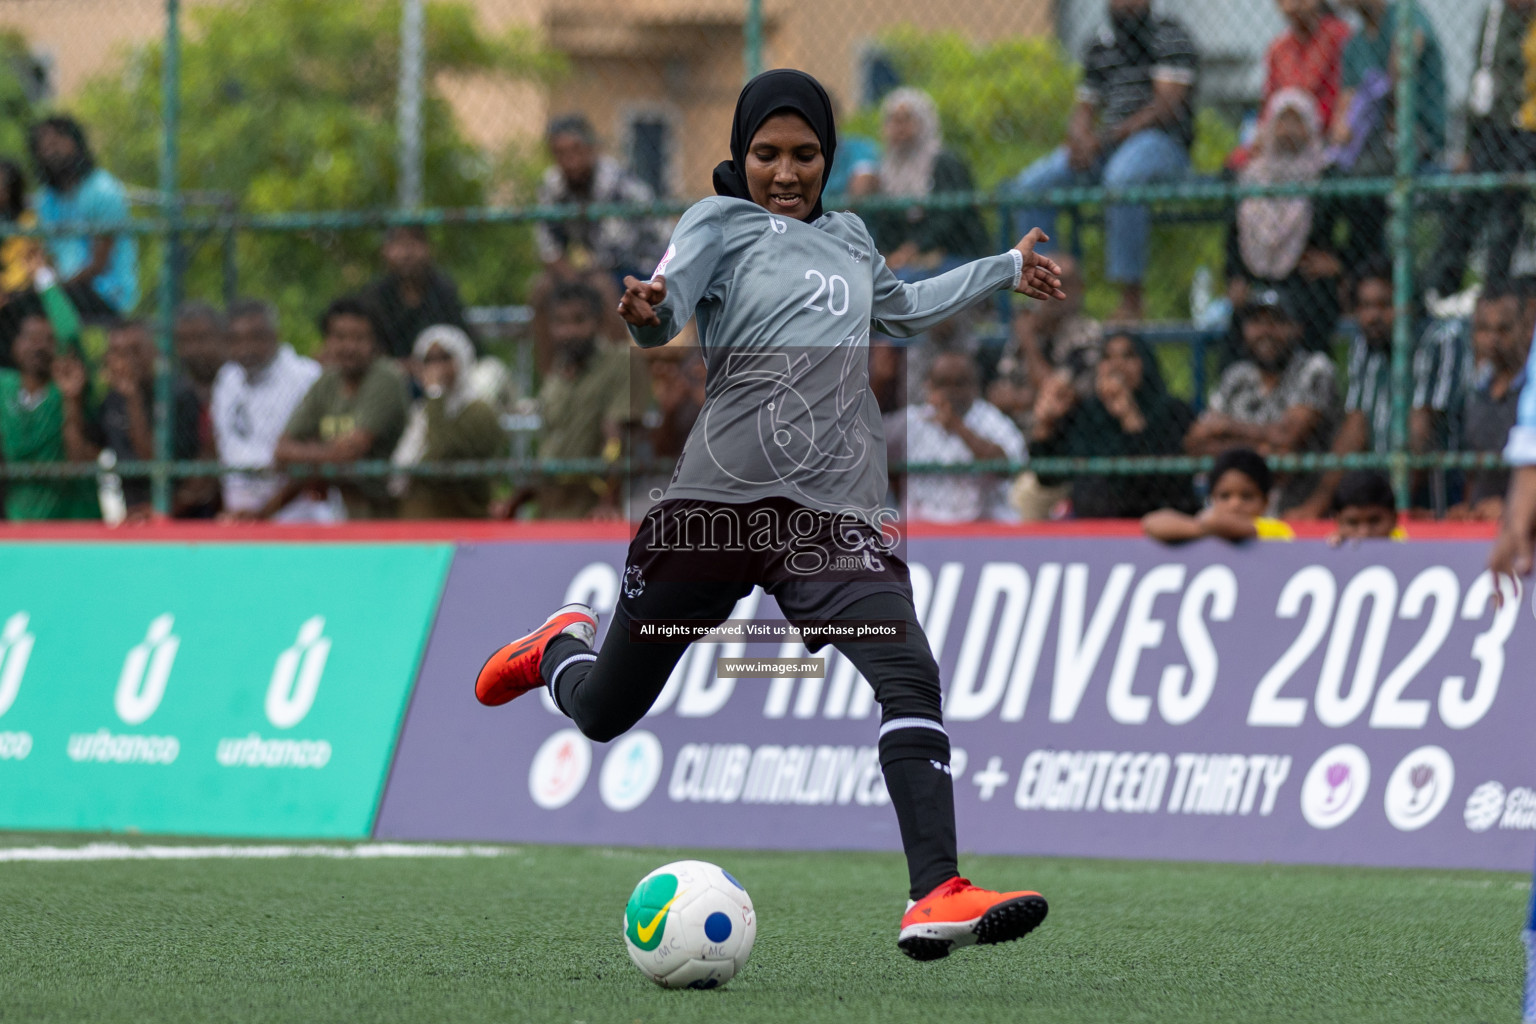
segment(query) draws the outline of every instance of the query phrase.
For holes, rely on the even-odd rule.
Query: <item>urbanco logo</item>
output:
[[[1308,771],[1300,790],[1300,805],[1307,823],[1318,829],[1331,829],[1349,819],[1364,800],[1369,786],[1370,770],[1369,760],[1363,750],[1352,744],[1340,744],[1324,752]]]
[[[613,745],[605,759],[599,779],[599,792],[605,804],[612,810],[622,812],[632,810],[644,803],[654,789],[662,772],[663,758],[662,745],[655,735],[645,730],[637,730],[628,734]]]
[[[1506,789],[1500,782],[1491,780],[1483,783],[1476,787],[1469,796],[1464,811],[1464,820],[1467,828],[1474,832],[1485,832],[1499,822],[1504,811],[1506,796]]]
[[[9,617],[0,631],[0,716],[4,715],[16,700],[36,638],[29,630],[29,614],[21,610]]]
[[[115,695],[115,708],[120,718],[128,725],[139,725],[153,715],[162,701],[181,639],[173,633],[174,615],[166,612],[151,621],[144,640],[130,649],[123,664]]]
[[[324,636],[325,618],[317,615],[308,619],[300,626],[295,643],[280,654],[273,670],[265,700],[265,712],[272,725],[282,729],[292,728],[301,722],[312,709],[333,642]]]
[[[557,809],[571,802],[581,791],[589,772],[592,758],[590,741],[576,728],[565,728],[551,735],[540,747],[533,758],[529,775],[529,792],[536,804],[545,809]]]
[[[1400,831],[1414,831],[1432,822],[1448,802],[1454,783],[1454,765],[1449,754],[1442,747],[1427,745],[1414,750],[1401,760],[1389,778],[1384,791],[1384,808],[1389,822]]]

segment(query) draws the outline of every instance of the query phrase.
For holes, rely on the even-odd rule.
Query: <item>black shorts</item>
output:
[[[741,597],[759,585],[776,599],[786,619],[797,626],[825,625],[851,603],[876,593],[895,593],[913,599],[909,571],[892,537],[853,516],[813,510],[783,497],[738,504],[692,499],[666,499],[652,507],[640,525],[629,549],[614,624],[617,629],[648,620],[723,620]]]

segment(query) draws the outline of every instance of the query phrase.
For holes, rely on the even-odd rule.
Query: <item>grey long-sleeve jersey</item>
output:
[[[707,370],[705,403],[687,441],[665,497],[740,503],[779,496],[822,511],[852,514],[873,523],[887,487],[887,466],[881,416],[868,380],[868,345],[872,322],[882,333],[903,338],[925,331],[1000,289],[1017,286],[1023,259],[1013,250],[915,284],[899,282],[879,254],[863,221],[852,213],[832,212],[809,224],[772,215],[749,201],[712,196],[691,207],[679,222],[656,273],[665,277],[668,297],[656,308],[661,325],[629,329],[642,348],[666,344],[694,315]]]

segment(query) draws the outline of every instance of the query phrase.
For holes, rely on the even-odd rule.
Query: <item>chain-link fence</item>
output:
[[[1271,504],[1292,516],[1319,516],[1388,479],[1397,505],[1433,515],[1497,517],[1504,479],[1498,455],[1512,421],[1536,314],[1536,258],[1523,203],[1536,177],[1536,42],[1528,0],[1348,0],[986,0],[953,6],[926,0],[382,0],[372,3],[15,0],[0,7],[0,154],[8,225],[0,251],[0,483],[9,520],[149,515],[302,518],[633,515],[664,486],[712,391],[694,338],[641,353],[614,312],[625,275],[649,276],[680,213],[711,189],[742,80],[760,67],[802,67],[828,86],[840,121],[827,208],[856,208],[895,275],[913,283],[1007,248],[1034,226],[1048,231],[1066,273],[1066,303],[998,298],[912,340],[871,335],[868,374],[891,450],[891,499],[922,519],[1124,517],[1199,506],[1213,457],[1236,446],[1257,450],[1277,472]]]

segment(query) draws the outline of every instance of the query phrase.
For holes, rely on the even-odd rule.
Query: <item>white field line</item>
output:
[[[159,860],[320,858],[335,859],[360,859],[498,857],[514,851],[510,848],[493,846],[381,843],[350,846],[309,844],[303,845],[198,845],[179,846],[153,845],[134,846],[118,843],[92,843],[81,847],[61,847],[45,846],[0,848],[0,862],[51,862]]]

